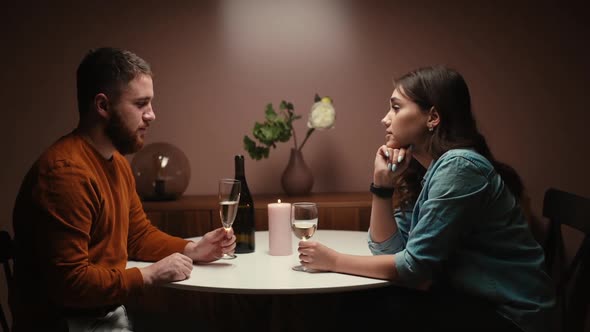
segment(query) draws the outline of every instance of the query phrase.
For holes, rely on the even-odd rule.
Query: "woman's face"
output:
[[[386,115],[381,121],[386,128],[386,146],[390,148],[405,148],[411,144],[416,145],[420,145],[424,139],[427,129],[428,112],[423,112],[416,103],[406,98],[399,90],[404,88],[398,87],[392,93],[390,101],[390,109]]]

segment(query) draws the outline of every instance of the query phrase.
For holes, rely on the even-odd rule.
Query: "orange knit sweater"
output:
[[[123,303],[128,296],[143,289],[143,278],[138,268],[125,269],[128,258],[136,260],[155,261],[175,252],[182,252],[188,241],[167,235],[151,225],[145,214],[135,188],[134,177],[126,159],[116,151],[110,161],[105,159],[79,135],[74,132],[55,142],[36,162],[26,176],[16,201],[13,217],[17,254],[15,266],[15,292],[10,296],[14,307],[15,328],[31,323],[25,320],[45,320],[38,323],[47,328],[52,324],[46,320],[63,317],[71,309],[82,310],[105,307]]]

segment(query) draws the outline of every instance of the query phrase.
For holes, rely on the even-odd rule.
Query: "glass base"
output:
[[[235,259],[237,256],[234,254],[225,254],[219,259],[225,259],[227,260],[231,259]]]
[[[308,269],[302,265],[296,265],[298,266],[294,266],[293,265],[292,270],[296,271],[305,272],[309,271],[308,270]]]

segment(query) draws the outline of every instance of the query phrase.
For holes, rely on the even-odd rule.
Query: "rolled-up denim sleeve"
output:
[[[403,242],[400,232],[396,231],[391,237],[382,242],[377,242],[373,241],[371,237],[369,231],[368,238],[368,246],[372,254],[375,255],[393,254],[398,252],[404,249]]]
[[[485,203],[485,192],[489,185],[487,178],[477,166],[467,159],[460,157],[453,157],[443,162],[434,170],[432,175],[425,185],[423,190],[427,191],[426,199],[418,204],[417,213],[412,216],[418,219],[410,233],[405,249],[396,253],[394,257],[398,275],[398,280],[404,284],[413,285],[429,280],[433,280],[433,275],[439,270],[460,241],[461,234],[467,233],[472,223],[477,221],[474,212]]]
[[[396,210],[394,214],[394,219],[397,224],[398,230],[389,238],[382,242],[376,242],[371,238],[370,229],[368,233],[368,246],[372,254],[375,255],[394,254],[404,249],[406,245],[409,226],[409,221],[410,223],[412,210]]]

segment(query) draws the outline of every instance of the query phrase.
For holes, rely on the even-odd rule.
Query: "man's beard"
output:
[[[143,140],[139,138],[136,132],[126,126],[118,112],[114,111],[106,126],[106,134],[110,139],[117,151],[123,155],[135,153],[141,149],[144,144]]]

